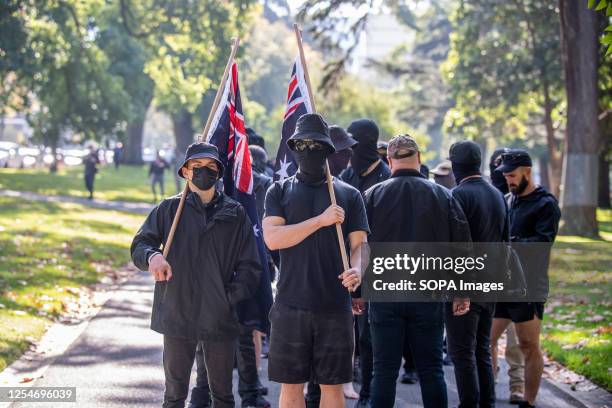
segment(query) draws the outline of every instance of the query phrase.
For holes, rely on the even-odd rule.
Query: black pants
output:
[[[486,407],[495,407],[495,388],[490,349],[490,335],[494,310],[494,303],[472,302],[468,313],[462,316],[452,316],[452,303],[445,304],[445,319],[449,354],[453,363],[460,402],[459,408]]]
[[[94,185],[95,173],[85,173],[84,179],[85,181],[85,185],[90,195],[90,197],[93,197],[94,189]]]
[[[256,362],[255,346],[253,342],[252,330],[241,325],[241,331],[238,340],[238,346],[236,352],[239,380],[238,391],[243,403],[253,401],[258,397],[263,385],[260,383]],[[198,346],[195,357],[196,361],[197,377],[196,386],[192,391],[191,403],[194,408],[205,407],[210,399],[210,395],[207,372],[204,360],[204,352],[202,347]]]
[[[183,408],[188,394],[190,377],[194,361],[198,341],[179,338],[164,335],[163,361],[165,376],[164,408]],[[214,408],[234,408],[234,402],[232,387],[232,373],[234,360],[235,346],[235,341],[226,341],[222,342],[200,342],[203,350],[204,359],[207,370]]]
[[[416,366],[415,366],[409,342],[409,337],[405,335],[405,339],[403,349],[403,353],[404,363],[403,367],[405,372],[417,371],[416,370]]]
[[[373,375],[373,357],[371,336],[369,318],[369,307],[366,302],[366,307],[362,315],[357,315],[359,331],[359,359],[361,374],[361,386],[359,394],[361,399],[369,399],[372,379]]]

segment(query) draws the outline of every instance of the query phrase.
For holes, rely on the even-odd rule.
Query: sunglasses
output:
[[[319,151],[324,149],[325,145],[321,143],[315,141],[307,140],[298,140],[294,142],[294,149],[297,151],[302,152],[307,150],[310,151]]]

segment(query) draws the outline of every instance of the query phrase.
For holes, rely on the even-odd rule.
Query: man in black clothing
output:
[[[556,199],[542,187],[535,184],[532,173],[532,160],[525,150],[514,149],[502,154],[502,161],[497,170],[503,173],[512,194],[509,200],[509,214],[510,238],[512,242],[523,243],[545,242],[549,244],[546,249],[538,250],[535,258],[523,263],[527,279],[537,279],[534,283],[540,291],[548,291],[548,269],[551,246],[555,239],[561,214]],[[518,302],[516,303],[497,303],[492,331],[492,354],[496,357],[498,339],[511,321],[515,323],[519,343],[525,358],[525,400],[519,405],[526,408],[534,406],[543,370],[543,359],[539,344],[539,340],[544,309],[544,302]],[[521,251],[517,251],[521,257]]]
[[[304,408],[303,383],[312,380],[321,386],[321,408],[344,407],[343,384],[352,381],[353,323],[350,292],[355,291],[361,282],[361,245],[365,242],[369,231],[362,198],[358,190],[334,178],[333,183],[337,204],[331,205],[325,174],[326,158],[335,151],[327,125],[319,114],[305,114],[298,119],[294,133],[287,142],[295,157],[299,170],[295,175],[274,183],[267,193],[263,226],[265,242],[271,250],[280,249],[281,267],[275,302],[270,313],[271,332],[269,356],[269,379],[282,384],[279,404],[280,408]],[[344,271],[335,224],[340,224],[344,237],[348,238],[350,250],[350,268]]]
[[[164,195],[164,173],[165,169],[169,167],[168,163],[163,159],[159,151],[157,151],[156,158],[151,162],[149,170],[149,176],[151,180],[151,188],[154,195],[154,201],[157,202],[157,196],[156,185],[159,184],[161,197],[165,196]]]
[[[379,129],[374,121],[367,119],[358,119],[349,125],[348,130],[358,143],[353,148],[353,153],[350,160],[351,166],[341,173],[340,179],[355,187],[363,194],[368,189],[376,184],[389,178],[391,173],[387,165],[379,156],[378,147]],[[357,317],[359,332],[359,357],[361,376],[361,386],[356,407],[367,407],[369,404],[373,365],[373,360],[368,308],[366,304],[363,313]]]
[[[468,313],[461,316],[453,316],[451,304],[446,305],[445,314],[448,348],[453,364],[460,402],[459,408],[478,407],[495,407],[495,389],[491,358],[490,335],[495,304],[491,302],[471,302]],[[501,193],[482,177],[480,170],[481,160],[481,152],[479,146],[471,141],[461,141],[452,145],[449,152],[452,169],[457,185],[452,191],[452,195],[459,203],[467,218],[473,242],[498,242],[507,241],[508,227],[506,203]]]
[[[352,147],[352,155],[350,161],[351,166],[342,172],[339,178],[343,181],[363,192],[374,185],[387,179],[391,174],[389,168],[380,158],[377,149],[377,143],[379,136],[379,131],[378,127],[374,121],[367,119],[359,119],[350,124],[347,130],[358,143]]]
[[[89,147],[89,153],[83,159],[84,167],[85,165],[84,177],[86,188],[89,193],[88,199],[91,200],[93,199],[94,189],[94,184],[95,176],[98,171],[97,166],[100,162],[98,154],[98,151],[93,145]]]
[[[511,151],[507,148],[500,148],[495,150],[491,156],[489,164],[490,176],[491,182],[493,186],[494,186],[505,195],[509,192],[508,186],[506,180],[501,171],[497,169],[501,164],[502,154]]]
[[[336,150],[328,159],[331,175],[337,177],[347,168],[352,154],[351,148],[357,144],[357,141],[340,126],[333,125],[329,127],[330,136]]]
[[[181,196],[175,196],[164,200],[153,209],[134,238],[131,248],[132,261],[142,270],[149,270],[156,280],[151,323],[151,328],[164,335],[163,361],[165,376],[164,408],[183,407],[188,393],[190,376],[197,345],[200,341],[204,354],[214,407],[234,407],[232,388],[232,371],[234,363],[235,346],[240,327],[236,312],[238,303],[252,296],[259,285],[261,266],[251,222],[240,204],[216,190],[215,185],[223,169],[216,146],[206,143],[193,143],[187,150],[179,175],[187,180],[190,192],[187,197],[167,261],[159,248],[166,242]]]
[[[388,165],[387,151],[388,143],[385,141],[379,141],[377,144],[377,150],[380,158],[384,163]]]
[[[444,160],[438,164],[431,172],[433,174],[434,182],[447,188],[451,189],[456,186],[456,184],[452,170],[452,166],[450,160]]]
[[[365,197],[367,214],[371,229],[370,242],[471,242],[469,228],[463,211],[448,189],[430,182],[420,172],[420,153],[416,141],[408,135],[399,135],[389,142],[388,153],[392,174],[391,178],[376,185],[367,191]],[[404,337],[408,336],[411,349],[419,376],[422,398],[425,407],[447,407],[447,397],[442,360],[443,320],[443,304],[436,302],[370,302],[370,319],[374,361],[374,374],[371,399],[373,408],[390,408],[394,406],[396,381],[401,362]],[[465,314],[469,309],[469,299],[455,299],[452,310],[456,315]]]

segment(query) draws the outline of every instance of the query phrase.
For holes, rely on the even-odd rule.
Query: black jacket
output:
[[[517,243],[513,245],[517,251],[521,259],[526,276],[529,290],[534,293],[547,294],[549,287],[548,271],[551,249],[557,234],[561,213],[556,198],[542,187],[537,187],[533,192],[525,196],[521,197],[508,193],[510,234],[511,241]]]
[[[465,215],[457,201],[453,198],[449,190],[428,180],[419,172],[415,170],[399,170],[394,173],[391,178],[374,186],[365,193],[366,210],[371,231],[368,242],[471,242],[469,227]]]
[[[173,276],[169,282],[156,282],[151,325],[152,329],[162,334],[186,338],[218,341],[233,340],[240,328],[235,304],[252,296],[258,287],[261,271],[260,260],[251,222],[242,206],[222,193],[217,193],[215,199],[205,207],[197,194],[190,192],[187,197],[168,257],[168,261],[172,268]],[[160,252],[160,245],[166,240],[181,197],[175,196],[163,201],[154,208],[134,238],[131,248],[132,258],[136,266],[143,270],[148,270],[148,258],[155,252]]]
[[[352,167],[349,167],[342,171],[339,177],[340,179],[354,187],[363,193],[374,185],[386,180],[391,176],[391,172],[388,166],[381,160],[374,170],[367,175],[362,177],[356,173]]]

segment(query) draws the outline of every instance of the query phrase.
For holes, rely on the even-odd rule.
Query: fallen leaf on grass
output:
[[[25,377],[19,382],[22,383],[26,383],[30,382],[34,380],[34,378],[30,377]]]

